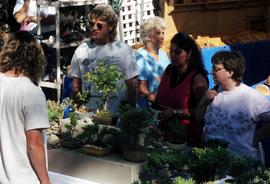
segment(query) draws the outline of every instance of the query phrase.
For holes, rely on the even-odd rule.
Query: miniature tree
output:
[[[103,60],[98,60],[98,66],[94,69],[92,71],[88,72],[84,75],[85,80],[93,84],[96,90],[97,91],[102,93],[102,105],[101,105],[103,110],[107,110],[108,103],[108,99],[110,94],[115,94],[117,93],[119,89],[117,85],[118,81],[122,79],[123,77],[116,64],[108,64]]]

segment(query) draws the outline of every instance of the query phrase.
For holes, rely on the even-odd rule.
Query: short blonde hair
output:
[[[157,28],[161,28],[165,30],[166,28],[166,24],[164,19],[160,17],[156,17],[158,16],[151,18],[150,18],[145,21],[141,26],[140,37],[144,44],[145,43],[149,41],[149,36],[155,32],[153,31]]]

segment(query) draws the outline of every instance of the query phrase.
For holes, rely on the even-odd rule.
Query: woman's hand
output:
[[[170,108],[171,107],[166,107],[163,111],[158,114],[158,119],[162,120],[167,119],[174,117],[175,113],[174,115],[174,109]]]
[[[200,103],[204,105],[208,105],[211,101],[213,101],[216,95],[217,95],[217,91],[213,90],[207,90],[204,95],[203,98],[202,98]]]

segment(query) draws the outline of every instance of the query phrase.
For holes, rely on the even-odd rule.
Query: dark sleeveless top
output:
[[[171,65],[169,65],[163,74],[162,79],[157,92],[156,101],[157,104],[164,105],[170,107],[174,109],[181,109],[181,110],[190,112],[190,110],[192,107],[194,103],[192,101],[194,100],[192,96],[192,87],[191,87],[194,76],[198,73],[195,71],[190,71],[182,76],[184,78],[180,79],[177,79],[181,82],[175,81],[178,77],[175,77],[174,71],[174,67]],[[199,138],[195,135],[198,135],[198,131],[201,132],[203,127],[198,127],[198,126],[194,121],[191,116],[191,118],[187,119],[179,119],[179,123],[188,126],[187,141],[189,145],[193,146],[196,142],[200,141],[200,136]]]

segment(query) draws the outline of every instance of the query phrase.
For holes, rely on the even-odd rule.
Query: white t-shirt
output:
[[[30,161],[27,155],[27,143],[25,131],[33,129],[48,128],[49,126],[46,107],[46,100],[44,95],[40,88],[36,86],[26,77],[8,77],[0,73],[0,183],[7,184],[37,184],[40,182],[31,166]]]
[[[250,156],[259,159],[258,150],[252,146],[252,143],[256,126],[256,125],[260,120],[260,115],[264,113],[270,113],[270,103],[267,98],[255,90],[251,88],[244,84],[239,84],[241,85],[230,91],[225,91],[219,92],[212,102],[208,107],[205,116],[205,133],[206,139],[220,139],[228,142],[230,144],[228,146],[229,150],[238,155],[243,156]]]
[[[55,7],[51,6],[44,5],[40,5],[40,16],[53,15],[57,14],[56,13]],[[37,16],[37,9],[36,0],[30,0],[30,2],[28,10],[28,16]],[[19,11],[23,6],[24,4],[24,0],[17,0],[15,6],[13,10],[13,15]],[[30,22],[30,23],[26,25],[21,25],[24,27],[20,28],[26,31],[32,31],[35,27],[36,29],[37,24],[34,22]],[[46,26],[42,27],[41,31],[44,32],[50,31],[54,29],[55,29],[55,25],[50,25],[52,26]]]
[[[83,79],[83,75],[87,72],[92,70],[97,66],[97,62],[101,59],[104,59],[107,63],[114,64],[118,66],[119,70],[124,76],[124,80],[118,81],[118,86],[125,86],[124,85],[124,81],[133,78],[139,74],[135,60],[134,54],[130,46],[120,41],[116,41],[108,43],[105,45],[100,46],[95,44],[89,41],[80,45],[76,50],[71,61],[71,69],[70,76],[82,79],[82,89],[91,91],[92,96],[87,105],[90,109],[98,109],[101,101],[101,94],[95,91],[91,86],[92,85],[87,83]],[[110,96],[108,106],[108,110],[112,112],[116,111],[120,101],[126,98],[126,88],[122,87],[118,94]]]

